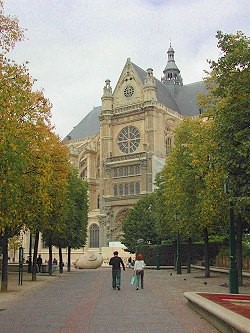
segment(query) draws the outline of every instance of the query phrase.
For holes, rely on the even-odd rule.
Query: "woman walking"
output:
[[[143,289],[144,285],[144,269],[146,265],[143,259],[142,254],[138,254],[137,256],[137,260],[135,262],[134,267],[134,271],[136,279],[136,291],[137,289],[138,291],[140,282],[141,282],[141,289]]]

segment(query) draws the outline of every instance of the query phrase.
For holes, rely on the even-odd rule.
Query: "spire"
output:
[[[180,74],[180,71],[177,66],[175,62],[174,55],[175,52],[170,42],[170,46],[167,52],[168,54],[168,61],[166,66],[163,72],[164,74],[165,75],[161,78],[161,82],[165,84],[166,85],[181,85],[182,87],[183,83],[182,78]]]
[[[111,82],[108,78],[105,82],[105,85],[103,89],[102,104],[102,109],[101,113],[104,114],[111,114],[113,109],[113,101],[112,88],[110,84]]]
[[[153,70],[152,68],[148,68],[147,71],[147,75],[144,81],[144,85],[143,89],[144,93],[144,101],[155,101],[157,100],[156,93],[156,81],[153,75]]]

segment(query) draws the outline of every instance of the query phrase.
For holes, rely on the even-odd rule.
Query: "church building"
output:
[[[197,92],[206,92],[204,83],[200,82],[184,85],[180,72],[175,62],[174,50],[171,45],[167,51],[168,59],[161,80],[154,77],[153,69],[149,68],[145,71],[136,65],[128,58],[118,81],[113,90],[109,79],[105,81],[102,98],[102,105],[93,109],[67,136],[64,140],[69,149],[71,162],[78,168],[80,177],[88,182],[89,188],[89,206],[88,239],[85,249],[98,249],[108,246],[109,242],[120,241],[122,234],[122,224],[128,212],[141,197],[153,191],[155,187],[154,182],[156,174],[161,170],[164,164],[169,150],[174,142],[174,132],[179,123],[185,118],[199,115],[200,111],[197,105]]]

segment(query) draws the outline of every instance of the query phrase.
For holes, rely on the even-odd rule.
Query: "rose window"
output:
[[[128,86],[124,89],[124,93],[125,97],[127,97],[128,98],[133,96],[134,92],[134,87],[132,86]]]
[[[138,147],[140,143],[140,135],[139,131],[136,127],[132,126],[127,126],[121,130],[118,136],[117,143],[119,148],[122,152],[126,154],[129,153],[133,153]]]

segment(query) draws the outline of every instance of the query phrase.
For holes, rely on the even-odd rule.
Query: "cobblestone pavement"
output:
[[[135,290],[135,286],[130,285],[131,268],[122,273],[122,283],[120,291],[111,289],[111,268],[100,268],[96,270],[77,270],[50,277],[44,275],[38,276],[38,281],[32,282],[24,276],[23,285],[18,287],[18,277],[13,283],[13,275],[10,279],[9,292],[0,294],[0,333],[143,333],[160,333],[219,332],[217,330],[187,306],[187,301],[182,294],[186,291],[198,291],[227,293],[229,289],[219,285],[228,281],[228,275],[219,273],[211,273],[211,279],[205,279],[203,271],[193,270],[191,274],[184,273],[178,276],[173,270],[156,270],[146,269],[145,274],[145,285],[143,290]],[[250,280],[245,278],[245,286],[239,289],[241,293],[250,294]]]

